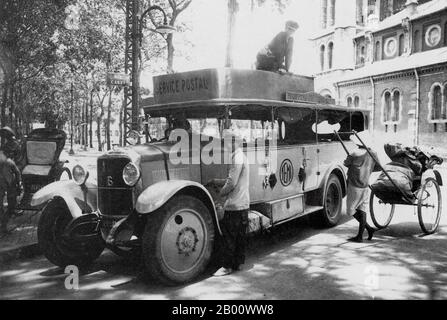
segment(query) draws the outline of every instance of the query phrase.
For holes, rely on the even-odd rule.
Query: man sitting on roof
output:
[[[289,72],[292,62],[294,42],[293,35],[299,27],[298,23],[294,21],[287,21],[285,31],[280,32],[270,43],[267,47],[264,48],[258,53],[256,65],[257,70],[261,70],[284,73]]]

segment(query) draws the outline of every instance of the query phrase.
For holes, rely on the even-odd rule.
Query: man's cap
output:
[[[288,28],[292,29],[296,31],[299,27],[299,25],[296,21],[290,20],[286,22],[286,28]]]
[[[10,127],[6,126],[0,129],[0,136],[7,138],[10,138],[15,136],[15,132]]]
[[[357,133],[357,134],[366,146],[370,148],[372,144],[372,140],[370,135],[368,131],[364,131]],[[350,140],[359,146],[364,146],[354,133],[353,135],[350,136]]]

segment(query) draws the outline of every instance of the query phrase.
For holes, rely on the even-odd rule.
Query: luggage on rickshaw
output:
[[[435,165],[440,165],[443,161],[440,157],[424,152],[419,147],[404,147],[400,144],[386,144],[384,148],[386,153],[391,158],[392,162],[383,167],[382,173],[378,178],[371,186],[370,211],[373,222],[379,229],[387,227],[391,221],[394,214],[396,205],[407,205],[417,208],[418,217],[421,228],[426,234],[432,234],[438,229],[441,214],[442,206],[440,187],[442,184],[442,178],[438,171],[433,169]]]

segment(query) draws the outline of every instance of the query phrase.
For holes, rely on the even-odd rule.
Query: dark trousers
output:
[[[237,269],[240,265],[245,263],[245,256],[246,238],[248,222],[248,210],[244,210],[242,211],[226,211],[223,219],[221,225],[223,235],[222,262],[222,267],[227,268]]]
[[[263,54],[259,54],[257,55],[257,59],[256,66],[257,70],[261,70],[268,71],[277,72],[281,67],[281,66],[277,61],[277,59],[273,56],[268,56]]]
[[[0,197],[1,201],[0,210],[0,228],[6,229],[9,220],[14,213],[16,206],[17,202],[16,197],[17,197],[17,193],[15,189],[8,190],[2,189],[0,189]],[[6,192],[7,196],[8,207],[6,211],[4,210],[3,203],[3,202],[5,194]]]

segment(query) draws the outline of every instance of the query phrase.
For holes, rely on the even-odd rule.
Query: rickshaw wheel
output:
[[[440,188],[438,182],[433,178],[428,178],[422,186],[421,191],[418,198],[418,217],[419,223],[421,228],[426,235],[435,233],[438,228],[441,216],[442,208],[442,198]],[[430,224],[430,217],[433,222]]]
[[[371,218],[375,226],[380,229],[384,229],[390,224],[394,214],[395,208],[395,204],[387,204],[383,202],[377,197],[375,196],[374,192],[371,192],[369,205],[370,207],[370,212]]]

